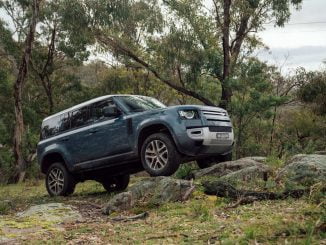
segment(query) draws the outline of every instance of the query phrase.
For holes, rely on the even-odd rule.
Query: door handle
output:
[[[65,137],[60,140],[65,142],[69,140],[69,137]]]
[[[94,134],[100,130],[96,129],[92,129],[89,131],[90,134]]]

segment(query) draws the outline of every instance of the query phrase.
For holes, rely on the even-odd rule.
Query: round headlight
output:
[[[191,119],[195,118],[195,112],[190,110],[188,111],[180,111],[180,116],[181,116],[187,119]]]

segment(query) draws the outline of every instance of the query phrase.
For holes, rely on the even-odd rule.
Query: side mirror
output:
[[[104,108],[103,109],[103,113],[105,117],[108,117],[117,116],[121,113],[120,112],[117,108],[116,106],[108,106]]]

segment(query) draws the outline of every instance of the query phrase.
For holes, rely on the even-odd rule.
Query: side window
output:
[[[56,117],[51,118],[42,123],[42,131],[41,133],[42,139],[50,137],[56,135],[59,131],[59,120],[60,116],[56,116]]]
[[[115,103],[111,100],[105,100],[107,101],[103,101],[95,103],[91,106],[91,111],[90,115],[91,119],[92,122],[96,122],[111,119],[113,119],[117,117],[117,115],[115,116],[106,116],[105,113],[105,109],[109,107],[116,107]]]
[[[75,128],[83,126],[87,124],[88,124],[89,120],[89,109],[88,107],[84,107],[82,108],[81,108],[71,112],[70,115],[70,120],[71,128]]]

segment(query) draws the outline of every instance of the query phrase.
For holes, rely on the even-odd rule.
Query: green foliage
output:
[[[309,104],[314,110],[317,113],[321,115],[326,115],[326,73],[325,71],[321,72],[306,72],[308,73],[304,72],[304,71],[296,75],[300,78],[296,78],[299,79],[304,79],[304,83],[300,88],[298,91],[298,95],[301,100],[302,101]]]
[[[237,131],[237,140],[236,151],[237,157],[248,155],[249,151],[252,154],[258,154],[262,151],[260,142],[257,140],[260,134],[257,134],[252,143],[248,137],[249,131],[252,126],[259,124],[259,127],[267,129],[269,128],[268,123],[272,116],[272,109],[276,106],[280,105],[286,101],[286,98],[275,95],[273,95],[272,76],[274,71],[273,68],[255,59],[248,59],[248,62],[242,64],[238,72],[239,77],[235,80],[230,81],[230,84],[233,88],[234,97],[231,106],[232,117]],[[249,142],[244,143],[244,139]],[[266,137],[265,133],[262,137]]]
[[[271,155],[267,157],[266,160],[267,165],[271,166],[273,168],[278,169],[276,168],[281,168],[284,164],[284,160],[279,158],[278,157],[274,155]]]
[[[14,169],[12,164],[13,160],[13,156],[12,153],[8,147],[2,146],[0,149],[0,185],[3,184],[7,184],[12,172]]]
[[[10,203],[9,203],[5,201],[0,201],[0,215],[4,215],[8,213],[10,209]]]
[[[192,202],[190,208],[191,215],[194,217],[199,218],[199,220],[202,222],[207,221],[212,218],[211,217],[211,216],[209,208],[204,204],[202,202],[196,201],[198,202]]]
[[[319,182],[311,186],[309,196],[309,201],[313,203],[320,204],[325,200],[326,196],[326,183],[324,182]]]
[[[289,154],[306,153],[311,153],[315,151],[325,149],[326,145],[326,131],[325,116],[318,116],[308,109],[299,107],[295,108],[289,108],[281,113],[276,132],[276,142],[278,150],[278,154],[286,152]]]
[[[177,171],[174,175],[176,178],[181,179],[191,179],[191,175],[194,170],[198,169],[197,164],[193,162],[194,163],[189,163],[181,165]]]

